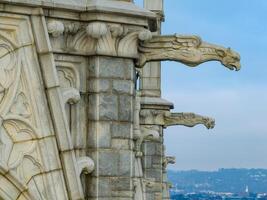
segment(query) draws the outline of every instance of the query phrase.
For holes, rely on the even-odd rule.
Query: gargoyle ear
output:
[[[226,56],[226,52],[223,50],[216,50],[216,52],[219,56],[223,57]],[[228,49],[227,50],[228,52]]]

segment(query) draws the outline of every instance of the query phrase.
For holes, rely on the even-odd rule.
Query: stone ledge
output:
[[[156,15],[152,12],[145,9],[141,8],[130,2],[110,0],[0,0],[0,3],[6,3],[26,6],[37,7],[49,8],[58,9],[64,9],[71,10],[79,12],[94,12],[117,13],[136,16],[151,18],[156,18]]]

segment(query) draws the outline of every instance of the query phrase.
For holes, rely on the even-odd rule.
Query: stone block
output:
[[[113,90],[115,93],[119,93],[119,94],[121,93],[133,95],[134,85],[132,81],[122,80],[113,80]]]
[[[131,146],[130,148],[130,141],[127,139],[112,139],[112,146],[111,144],[112,149],[123,150],[130,150]]]
[[[89,80],[89,91],[92,92],[98,93],[101,92],[109,92],[111,88],[111,80],[105,79],[93,79]]]
[[[102,57],[100,58],[99,59],[99,64],[98,68],[99,72],[99,77],[115,78],[119,78],[123,79],[125,76],[124,68],[128,67],[124,61],[123,63],[124,59],[111,57]]]
[[[146,168],[145,173],[146,178],[151,178],[155,179],[156,182],[161,182],[162,180],[162,173],[161,169],[147,169]],[[153,191],[155,191],[155,189],[153,186]]]
[[[133,61],[134,60],[128,59],[124,59],[123,62],[124,66],[125,74],[124,78],[128,80],[134,80],[135,78],[135,67]]]
[[[119,98],[119,120],[121,121],[125,121],[132,122],[133,120],[133,100],[132,96],[122,95]]]
[[[89,121],[88,130],[87,146],[89,148],[96,148],[97,146],[97,130],[98,122],[93,121]]]
[[[132,124],[128,123],[112,123],[111,127],[112,131],[112,137],[115,138],[120,138],[131,139],[132,137],[131,133],[132,129]]]
[[[98,197],[109,197],[111,193],[112,189],[112,187],[113,183],[112,183],[110,178],[106,177],[101,177],[97,180],[99,181],[98,184]]]
[[[110,148],[111,144],[111,134],[110,123],[108,122],[99,122],[97,126],[97,140],[98,148]]]
[[[153,156],[147,156],[147,155],[143,158],[144,162],[144,168],[152,168],[152,162]]]
[[[125,191],[129,190],[128,191],[132,189],[131,178],[129,177],[130,178],[118,177],[113,177],[111,178],[110,178],[112,185],[111,184],[112,191]]]
[[[160,78],[145,78],[141,80],[141,88],[151,90],[155,90],[160,89]]]
[[[134,194],[133,195],[133,191],[112,191],[111,195],[113,196],[111,197],[115,197],[116,200],[127,200],[125,199],[129,200],[129,198],[132,199]]]
[[[156,156],[153,156],[152,159],[152,164],[153,168],[157,168],[161,169],[162,167],[163,161],[162,160],[162,156],[158,156],[160,155]]]
[[[45,138],[38,140],[38,143],[40,151],[43,152],[41,160],[43,160],[43,170],[46,171],[50,171],[55,170],[61,168],[61,163],[59,159],[59,155],[57,152],[57,146],[55,137],[48,137],[46,138]]]
[[[100,94],[99,97],[99,119],[102,120],[118,120],[118,100],[117,96],[110,94]]]
[[[120,156],[117,151],[105,150],[107,151],[103,151],[99,152],[98,157],[99,160],[98,165],[98,175],[101,176],[117,176],[118,174],[118,166],[120,163]]]
[[[120,149],[119,158],[118,175],[121,176],[132,176],[132,170],[134,167],[133,158],[134,160],[134,155],[132,151],[122,150],[121,151]]]
[[[146,142],[144,146],[145,155],[149,155],[160,156],[162,155],[162,152],[163,148],[161,144],[156,142]]]
[[[134,156],[132,151],[128,150],[111,150],[105,149],[94,153],[89,156],[94,160],[97,159],[100,161],[97,164],[96,170],[93,173],[93,175],[102,176],[106,176],[104,177],[111,176],[118,176],[131,177],[133,174],[133,160]]]

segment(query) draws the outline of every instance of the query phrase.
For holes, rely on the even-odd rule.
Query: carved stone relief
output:
[[[72,22],[68,22],[53,20],[52,19],[48,21],[48,30],[51,36],[52,45],[55,52],[69,52],[74,54],[78,53],[81,55],[99,55],[114,56],[132,58],[139,58],[138,49],[138,44],[139,40],[143,41],[148,40],[152,38],[151,32],[146,29],[143,29],[139,27],[108,23],[100,22],[91,22],[88,24]]]
[[[47,193],[47,190],[56,182],[58,183],[58,189],[65,190],[64,180],[60,173],[61,167],[58,158],[58,150],[52,141],[53,137],[53,130],[51,126],[49,114],[46,102],[38,65],[35,55],[32,38],[29,19],[28,17],[4,14],[0,14],[0,19],[1,23],[0,28],[0,176],[4,175],[5,178],[0,178],[0,198],[11,199],[50,199],[54,195],[56,191]],[[13,197],[4,195],[8,194],[6,190],[12,186],[2,187],[3,181],[7,181],[6,185],[12,184],[16,186],[18,190]],[[49,171],[54,170],[54,177]],[[50,140],[50,144],[42,145]],[[46,147],[51,146],[48,153]],[[67,194],[61,194],[63,199]],[[23,38],[19,34],[23,32]],[[55,181],[55,176],[57,176],[57,180]]]
[[[144,109],[145,110],[141,110],[140,114],[140,118],[141,124],[156,124],[161,125],[164,127],[172,126],[177,125],[181,125],[189,127],[193,127],[199,124],[203,124],[207,129],[211,129],[214,128],[215,124],[215,120],[211,118],[193,113],[172,113],[168,111]]]
[[[140,54],[140,58],[137,65],[141,67],[145,65],[145,63],[153,61],[159,61],[170,60],[179,62],[191,67],[194,67],[202,63],[209,61],[219,61],[226,67],[231,70],[240,70],[240,55],[229,48],[228,49],[220,46],[208,43],[202,41],[200,37],[196,36],[176,35],[178,34],[170,36],[155,36],[150,40],[140,42],[139,48]]]

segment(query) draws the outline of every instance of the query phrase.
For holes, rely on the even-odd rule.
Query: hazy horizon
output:
[[[167,155],[176,156],[176,165],[169,165],[169,169],[185,170],[189,169],[206,170],[212,170],[222,168],[267,168],[267,125],[266,121],[267,107],[267,69],[265,62],[267,55],[267,27],[264,20],[267,19],[267,1],[261,0],[254,1],[246,0],[233,1],[229,0],[220,1],[206,0],[199,1],[191,0],[165,0],[165,19],[162,30],[163,34],[192,34],[201,36],[204,41],[221,45],[232,48],[240,53],[242,67],[240,72],[230,71],[217,62],[206,63],[194,68],[190,68],[175,62],[162,62],[162,97],[174,103],[175,107],[174,112],[192,112],[216,118],[216,127],[212,130],[208,130],[201,125],[191,128],[178,126],[167,128],[164,135]],[[141,4],[140,0],[136,3]]]

